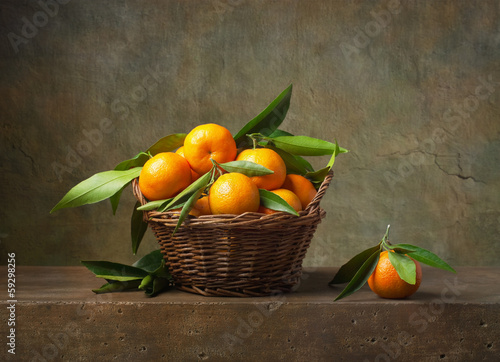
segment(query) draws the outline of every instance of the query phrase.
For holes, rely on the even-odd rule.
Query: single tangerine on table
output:
[[[164,152],[158,154],[151,158],[144,164],[139,177],[139,187],[143,195],[151,201],[156,200],[167,199],[173,196],[191,184],[191,170],[186,159],[176,153],[170,152]]]
[[[279,154],[272,150],[267,148],[258,148],[254,149],[245,149],[236,158],[237,161],[250,161],[262,165],[275,173],[263,176],[255,176],[251,177],[252,181],[256,184],[258,188],[269,190],[269,191],[281,188],[286,176],[286,167],[285,163]]]
[[[237,152],[236,144],[229,130],[217,124],[204,124],[194,128],[186,137],[184,141],[184,154],[192,169],[201,176],[209,171],[213,166],[211,159],[219,163],[231,162],[235,159]]]
[[[380,254],[380,258],[374,271],[367,281],[371,290],[381,297],[386,298],[396,299],[408,297],[416,292],[421,284],[422,274],[420,263],[412,258],[416,266],[416,283],[413,285],[406,282],[400,278],[396,270],[389,260],[388,251],[384,251]]]
[[[191,171],[192,182],[193,182],[199,178],[201,176],[191,168],[191,166],[190,165]],[[184,151],[184,146],[182,146],[174,152],[180,155],[185,158]]]
[[[285,179],[282,188],[290,190],[296,194],[299,198],[301,202],[303,210],[307,207],[317,193],[315,188],[311,181],[304,177],[300,175],[294,174],[288,174]]]
[[[210,189],[208,198],[210,209],[213,214],[241,214],[245,212],[257,212],[260,204],[260,195],[257,187],[248,176],[238,173],[227,173],[220,176],[213,184]]]
[[[302,211],[302,207],[301,202],[298,196],[290,190],[282,188],[283,189],[272,190],[271,192],[275,193],[286,201],[297,212]],[[278,211],[267,208],[261,205],[259,208],[258,212],[260,212],[266,214],[275,214],[273,213],[279,212]]]

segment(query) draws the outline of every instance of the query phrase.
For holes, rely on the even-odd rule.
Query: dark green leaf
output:
[[[170,152],[182,146],[183,146],[184,140],[187,135],[188,134],[181,133],[177,134],[173,134],[166,136],[162,138],[149,148],[146,152],[150,153],[153,156],[159,153],[164,152]]]
[[[405,255],[394,252],[388,252],[389,260],[396,270],[400,278],[406,282],[410,284],[414,285],[416,281],[416,269],[415,262]]]
[[[279,129],[277,129],[271,133],[268,137],[273,138],[273,137],[288,136],[292,136],[294,135],[290,133]]]
[[[128,186],[128,183],[124,186],[116,193],[109,198],[112,208],[113,215],[115,215],[123,190]]]
[[[125,281],[134,280],[139,278],[142,279],[149,273],[141,269],[135,267],[122,264],[105,261],[82,261],[82,264],[86,267],[99,278],[103,278],[108,280]]]
[[[283,211],[289,213],[293,215],[300,216],[295,209],[291,206],[282,198],[278,195],[272,192],[263,189],[259,189],[261,205],[267,208],[278,211]]]
[[[275,147],[271,145],[265,146],[271,149],[278,153],[285,163],[287,169],[287,173],[293,173],[303,175],[308,172],[313,171],[313,168],[309,162],[302,157],[293,155],[285,151]]]
[[[334,164],[336,156],[340,153],[340,149],[337,142],[335,142],[335,149],[326,167],[323,168],[314,172],[309,172],[304,176],[307,178],[312,182],[315,184],[321,184],[330,171]]]
[[[350,295],[360,289],[366,282],[375,269],[379,259],[380,255],[380,250],[377,250],[365,261],[349,283],[339,295],[335,299],[335,301],[339,300]]]
[[[179,201],[185,202],[191,197],[194,192],[195,194],[199,190],[208,186],[210,182],[212,176],[210,171],[209,171],[198,179],[192,183],[175,197],[164,207],[158,209],[158,211],[162,212],[170,209]]]
[[[142,167],[149,159],[150,158],[148,154],[143,152],[140,152],[140,153],[133,157],[133,158],[123,161],[116,166],[115,169],[116,170],[120,171],[127,170],[134,167]]]
[[[399,248],[412,251],[411,255],[410,253],[411,258],[428,265],[434,267],[449,271],[456,273],[456,271],[449,265],[433,253],[427,250],[413,245],[407,244],[397,244],[392,246],[394,248]]]
[[[132,251],[134,255],[136,254],[144,235],[147,230],[148,226],[147,222],[144,221],[143,216],[144,216],[142,211],[137,210],[137,207],[140,206],[140,202],[137,201],[133,209],[131,220],[131,231]]]
[[[157,209],[161,207],[162,205],[165,206],[171,201],[174,199],[172,198],[168,198],[170,199],[167,199],[151,201],[145,204],[138,207],[137,206],[137,210],[142,211],[148,211]]]
[[[169,279],[163,278],[158,278],[158,277],[154,279],[152,288],[147,288],[145,292],[147,296],[152,297],[156,296],[159,293],[167,289],[171,286],[171,283]]]
[[[139,176],[142,168],[135,168],[125,171],[107,171],[98,173],[87,179],[81,182],[71,189],[55,207],[51,211],[51,213],[59,209],[70,207],[75,207],[98,202],[108,198],[114,195],[135,178]]]
[[[365,250],[355,256],[349,260],[346,264],[342,265],[336,274],[333,279],[329,284],[330,285],[346,283],[350,282],[358,271],[362,266],[376,251],[380,251],[380,244]]]
[[[177,224],[173,232],[174,235],[178,229],[189,213],[194,206],[197,200],[199,199],[203,192],[206,186],[203,186],[198,190],[191,195],[182,208]]]
[[[275,173],[274,172],[259,164],[253,162],[247,161],[233,161],[225,163],[219,165],[227,172],[235,172],[244,174],[249,177],[256,176],[262,176]]]
[[[137,290],[141,282],[141,279],[135,279],[137,280],[133,280],[120,282],[107,283],[102,286],[98,289],[91,290],[95,293],[98,294],[114,292],[120,292],[128,290],[133,290],[133,289]]]
[[[280,125],[286,116],[290,103],[292,89],[292,85],[290,85],[267,107],[263,111],[244,126],[234,137],[236,143],[238,148],[251,145],[251,141],[247,138],[246,134],[256,133],[260,133],[267,136],[273,133]]]
[[[161,250],[157,249],[146,255],[134,263],[132,266],[147,271],[148,273],[152,273],[162,266],[164,258]]]

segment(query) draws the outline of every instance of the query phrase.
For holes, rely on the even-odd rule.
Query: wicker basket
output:
[[[245,213],[241,215],[206,215],[198,217],[188,217],[172,237],[173,231],[177,223],[179,215],[171,212],[144,211],[144,217],[151,227],[167,260],[169,269],[177,289],[207,296],[224,296],[247,297],[262,296],[291,291],[300,281],[303,260],[317,226],[326,213],[319,204],[333,177],[332,170],[321,185],[315,197],[299,217],[282,212],[269,215],[258,213]],[[148,202],[141,193],[136,179],[133,183],[133,192],[142,205]]]

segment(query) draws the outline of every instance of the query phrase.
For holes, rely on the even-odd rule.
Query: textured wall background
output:
[[[390,222],[392,241],[413,243],[431,249],[453,265],[499,265],[500,199],[500,3],[496,1],[259,1],[240,0],[180,1],[12,1],[1,3],[0,80],[1,138],[1,195],[0,228],[2,264],[7,252],[16,252],[18,264],[45,265],[77,265],[82,258],[133,262],[129,238],[129,217],[134,200],[129,188],[115,217],[108,202],[48,214],[50,210],[73,185],[97,172],[107,170],[169,133],[184,132],[201,123],[216,122],[227,126],[233,133],[259,112],[290,83],[294,84],[292,103],[283,128],[293,133],[338,141],[352,152],[337,159],[334,182],[322,203],[328,214],[318,231],[306,260],[306,266],[340,265],[357,252],[378,242]],[[149,232],[140,255],[157,247]]]

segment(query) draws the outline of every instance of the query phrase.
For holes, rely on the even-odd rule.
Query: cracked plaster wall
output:
[[[37,1],[3,1],[1,5],[0,79],[1,139],[1,262],[6,263],[6,252],[16,252],[18,264],[45,265],[77,265],[82,258],[133,262],[129,239],[129,216],[134,200],[128,188],[115,217],[107,202],[48,214],[50,210],[70,187],[97,172],[113,168],[118,161],[131,157],[168,133],[185,132],[199,123],[218,122],[235,132],[265,106],[290,83],[294,84],[291,107],[283,127],[289,132],[334,140],[352,151],[336,161],[334,181],[322,204],[328,217],[319,227],[304,264],[310,266],[340,265],[353,255],[381,240],[387,224],[391,224],[391,241],[417,244],[437,253],[453,265],[499,265],[500,203],[500,120],[500,7],[498,1],[261,1],[107,1],[62,1],[45,10]],[[141,248],[140,256],[157,246],[150,232]],[[327,162],[321,158],[313,164],[320,166]]]

